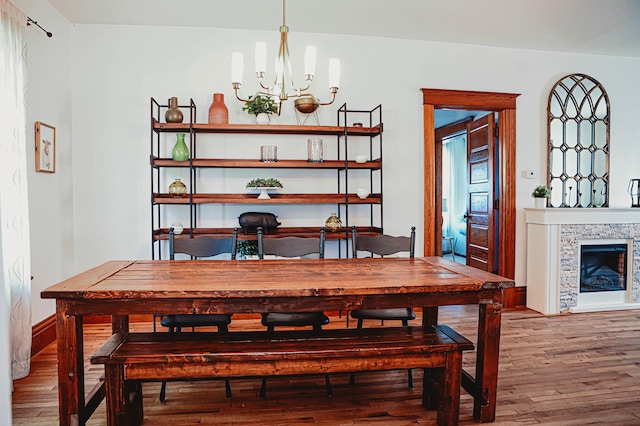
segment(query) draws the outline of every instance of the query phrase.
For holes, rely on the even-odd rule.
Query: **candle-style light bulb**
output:
[[[243,75],[244,67],[243,54],[240,52],[234,52],[232,55],[231,73],[232,77],[232,83],[237,83],[242,84]]]
[[[316,59],[316,47],[311,45],[310,46],[306,46],[304,59],[305,73],[304,71],[305,76],[311,76],[311,79],[315,75]]]
[[[336,58],[331,58],[329,61],[329,84],[330,88],[338,88],[340,83],[340,60]]]
[[[257,42],[255,46],[255,70],[257,74],[264,74],[266,71],[267,54],[266,43],[264,42]]]

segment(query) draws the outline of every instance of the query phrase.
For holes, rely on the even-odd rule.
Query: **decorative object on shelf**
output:
[[[262,227],[264,232],[266,233],[277,228],[281,223],[277,221],[277,216],[272,213],[258,212],[245,212],[238,216],[240,227],[244,230],[245,234],[251,232],[256,232],[258,227]]]
[[[283,188],[283,187],[279,180],[274,178],[256,178],[247,183],[246,188],[251,189],[256,189],[260,190],[260,195],[259,193],[258,199],[270,199],[268,191]]]
[[[636,208],[640,207],[640,178],[634,178],[629,180],[628,192],[631,197],[631,207]]]
[[[359,128],[363,127],[363,123],[359,122],[354,122],[353,125],[353,127],[357,127]]]
[[[185,134],[181,133],[178,133],[176,143],[173,148],[172,153],[172,159],[175,161],[185,161],[189,160],[189,150],[185,142]]]
[[[551,195],[551,191],[547,187],[543,185],[539,185],[533,190],[532,195],[535,201],[535,208],[541,209],[546,207],[547,200]]]
[[[313,117],[316,125],[320,125],[317,113],[317,110],[320,105],[319,101],[312,95],[310,94],[307,96],[303,96],[294,100],[294,106],[296,114],[296,120],[299,125],[305,125],[309,117]],[[300,118],[301,114],[304,118],[302,119]]]
[[[260,147],[261,157],[261,161],[266,162],[277,162],[277,146],[271,145],[264,145]]]
[[[370,194],[368,190],[364,188],[357,188],[357,189],[356,193],[358,197],[362,199],[366,199]]]
[[[168,102],[169,107],[165,114],[165,121],[168,123],[183,123],[183,115],[182,111],[178,107],[178,97],[171,97]]]
[[[323,162],[323,138],[309,138],[307,142],[307,146],[308,162]]]
[[[277,109],[272,99],[264,96],[257,95],[254,97],[249,97],[242,109],[244,111],[246,111],[250,114],[255,115],[256,124],[269,124],[270,120],[269,114],[276,113]]]
[[[363,163],[367,162],[367,155],[357,155],[355,161],[358,163]]]
[[[228,109],[224,102],[224,94],[218,93],[214,93],[213,97],[213,101],[209,108],[208,119],[208,124],[228,124]]]
[[[256,42],[255,55],[255,68],[259,86],[263,90],[257,93],[273,98],[278,105],[277,112],[279,116],[282,109],[282,102],[290,98],[294,99],[312,96],[308,91],[315,74],[316,56],[316,46],[307,46],[305,50],[304,63],[304,71],[306,83],[304,87],[295,88],[291,71],[293,67],[289,56],[288,37],[289,29],[286,25],[285,0],[283,0],[283,23],[280,27],[280,44],[278,56],[276,60],[276,70],[273,86],[265,85],[264,80],[266,72],[267,55],[265,42]],[[243,54],[235,51],[232,55],[232,85],[238,100],[246,102],[239,94],[244,68]],[[329,84],[332,97],[329,102],[322,103],[317,101],[316,108],[321,105],[328,105],[334,102],[339,85],[340,73],[340,63],[338,58],[330,58],[329,63]],[[286,87],[292,87],[292,93],[287,93]],[[313,108],[308,105],[299,106],[305,109]]]
[[[171,228],[173,228],[173,232],[177,235],[182,233],[184,229],[183,224],[180,222],[173,222],[175,223],[171,224]]]
[[[168,191],[171,196],[175,198],[182,198],[187,196],[187,191],[186,184],[182,183],[180,179],[176,178],[173,183],[170,184]]]
[[[331,216],[327,219],[325,223],[325,227],[328,232],[338,232],[342,230],[342,223],[340,219],[337,215],[336,213],[331,213]]]

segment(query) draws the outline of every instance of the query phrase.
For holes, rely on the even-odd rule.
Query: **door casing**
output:
[[[437,163],[434,122],[435,109],[444,108],[452,109],[493,111],[498,113],[499,161],[499,173],[501,177],[498,198],[500,202],[497,214],[499,215],[498,244],[498,274],[511,279],[515,277],[515,230],[516,226],[515,193],[516,171],[515,167],[516,141],[516,99],[520,94],[433,89],[423,88],[424,146],[424,256],[437,255],[436,245],[440,244],[441,238],[438,224],[441,200],[436,197],[436,182],[439,178],[436,171],[440,167]]]

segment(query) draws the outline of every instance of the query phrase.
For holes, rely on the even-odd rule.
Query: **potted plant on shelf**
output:
[[[547,187],[543,185],[539,185],[533,190],[532,195],[535,201],[535,208],[546,208],[547,199],[551,196],[551,191]]]
[[[241,259],[252,258],[257,257],[258,253],[258,246],[256,240],[244,240],[237,243],[236,249],[236,253],[237,257]]]
[[[284,187],[279,180],[275,178],[257,178],[253,179],[246,184],[246,189],[258,189],[261,191],[257,199],[270,199],[268,192],[269,189],[279,189]]]
[[[250,114],[255,115],[256,120],[256,124],[269,124],[270,120],[269,115],[278,112],[276,105],[272,98],[259,95],[254,96],[256,97],[249,97],[249,101],[246,102],[242,109]]]

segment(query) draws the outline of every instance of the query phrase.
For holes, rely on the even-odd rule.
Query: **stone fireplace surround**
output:
[[[527,228],[527,307],[547,315],[574,312],[599,311],[621,309],[640,309],[640,209],[586,208],[548,208],[546,209],[525,209]],[[624,302],[607,302],[605,297],[602,303],[579,304],[580,256],[580,244],[586,241],[590,244],[597,244],[600,239],[605,245],[607,240],[625,240],[630,243],[628,255],[631,259],[631,264],[628,272],[631,276]]]

